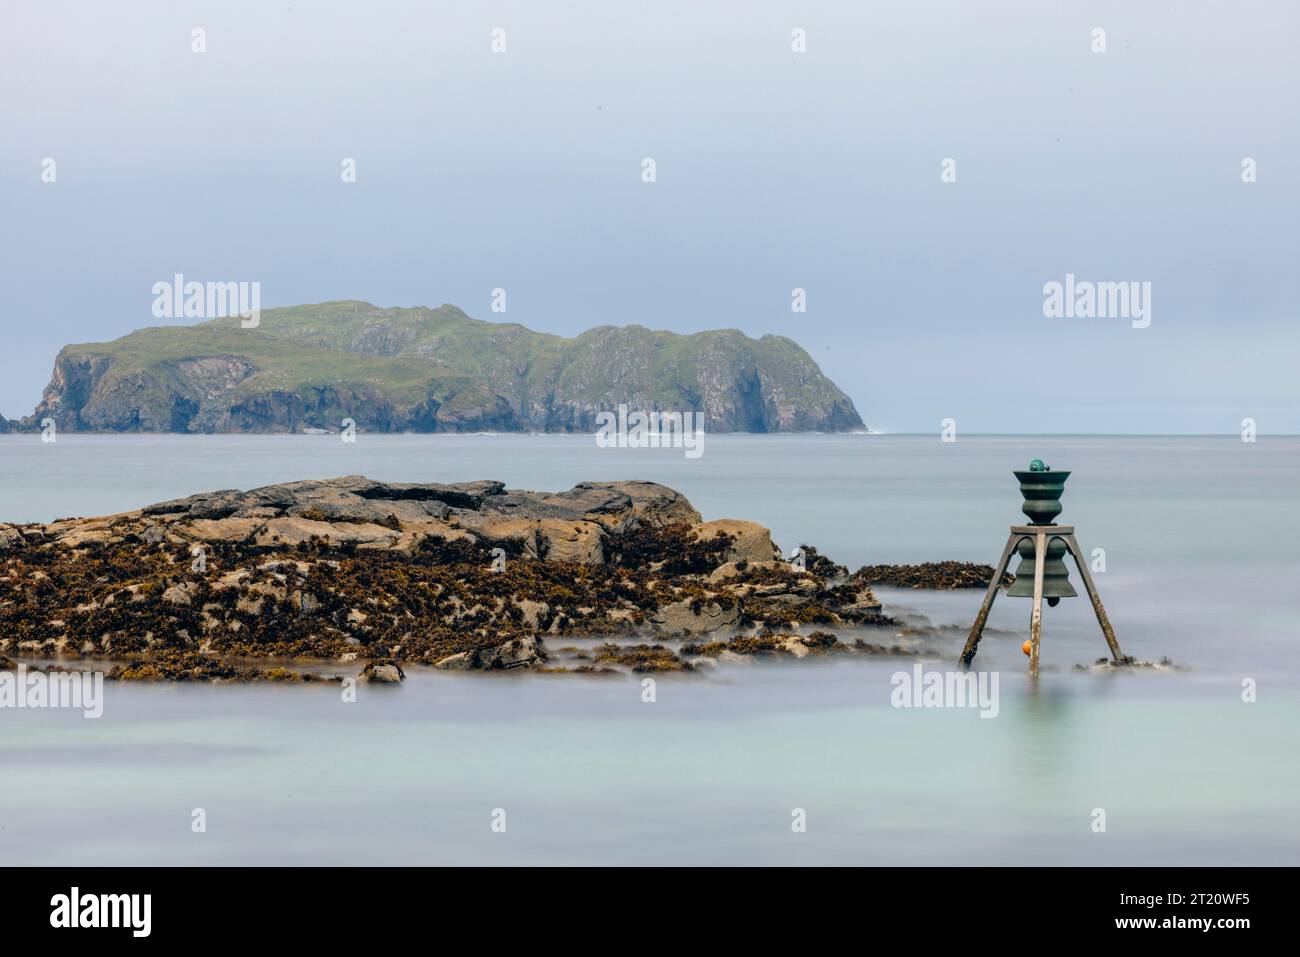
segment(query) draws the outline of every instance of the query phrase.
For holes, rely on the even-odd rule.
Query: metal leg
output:
[[[969,634],[960,657],[962,668],[969,668],[975,654],[1000,584],[1019,536],[1012,534],[1009,538],[997,565],[976,619]]]
[[[1091,600],[1096,617],[1110,650],[1113,660],[1118,661],[1125,660],[1123,656],[1086,562],[1075,536],[1072,534],[1064,537],[1066,544],[1078,567],[1087,592]]]
[[[1030,674],[1036,676],[1039,668],[1039,650],[1041,630],[1042,604],[1044,585],[1044,570],[1047,546],[1047,532],[1038,532],[1035,536],[1035,567],[1032,610],[1031,615],[1031,637]]]

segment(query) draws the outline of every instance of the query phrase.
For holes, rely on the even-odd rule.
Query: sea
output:
[[[71,709],[0,709],[0,865],[285,864],[935,865],[1300,864],[1300,437],[1040,436],[707,435],[698,459],[678,449],[599,448],[591,435],[361,435],[261,436],[58,435],[53,443],[34,435],[0,435],[0,521],[31,522],[112,513],[201,491],[352,474],[393,481],[503,480],[510,487],[558,491],[583,481],[648,479],[680,489],[707,518],[742,518],[767,525],[786,554],[805,543],[846,566],[955,559],[993,564],[1021,511],[1014,471],[1036,457],[1070,473],[1059,521],[1073,523],[1124,652],[1160,668],[1095,668],[1107,650],[1086,597],[1044,609],[1041,675],[1032,679],[1020,645],[1028,635],[1029,600],[998,597],[974,669],[997,680],[997,708],[901,706],[897,692],[914,670],[950,672],[983,593],[877,589],[887,614],[927,630],[917,659],[854,656],[725,662],[700,674],[641,676],[447,673],[411,666],[401,687],[360,686],[351,702],[334,686],[107,684],[98,720]]]

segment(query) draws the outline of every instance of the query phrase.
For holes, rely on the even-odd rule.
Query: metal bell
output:
[[[1066,564],[1063,560],[1068,548],[1060,538],[1048,537],[1044,567],[1043,594],[1050,606],[1055,606],[1061,597],[1076,597],[1077,593],[1070,582]],[[1015,573],[1015,580],[1006,592],[1007,597],[1033,597],[1035,565],[1034,542],[1031,538],[1023,538],[1016,548],[1020,563]]]
[[[1023,498],[1022,511],[1034,526],[1053,526],[1063,507],[1060,500],[1069,471],[1054,472],[1040,460],[1034,459],[1029,470],[1013,472],[1019,483]],[[1048,536],[1044,572],[1043,595],[1051,606],[1055,606],[1061,597],[1076,597],[1077,593],[1069,581],[1068,569],[1063,559],[1067,551],[1066,543],[1060,539]],[[1015,580],[1006,593],[1010,597],[1033,597],[1035,565],[1035,550],[1033,538],[1026,537],[1017,544],[1016,551],[1020,558]]]

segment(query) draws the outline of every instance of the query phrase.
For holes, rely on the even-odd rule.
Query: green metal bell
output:
[[[1043,594],[1050,606],[1055,606],[1061,597],[1076,597],[1077,593],[1070,583],[1067,566],[1063,560],[1068,548],[1061,539],[1048,536],[1044,567]],[[1021,561],[1015,573],[1015,580],[1006,592],[1007,597],[1033,597],[1035,564],[1034,543],[1030,537],[1020,541],[1016,549]]]
[[[1019,482],[1023,498],[1022,511],[1030,520],[1030,525],[1051,527],[1063,508],[1060,501],[1070,471],[1052,471],[1041,460],[1035,459],[1028,470],[1013,472]],[[1069,581],[1068,568],[1063,560],[1068,548],[1061,539],[1048,536],[1043,575],[1043,595],[1051,606],[1055,606],[1061,597],[1076,597],[1077,593]],[[1033,597],[1035,565],[1035,548],[1033,538],[1026,537],[1017,544],[1016,549],[1020,561],[1015,580],[1006,593],[1010,597]]]
[[[1072,472],[1066,471],[1053,472],[1038,459],[1031,463],[1030,470],[1013,472],[1019,483],[1023,498],[1022,511],[1033,525],[1051,525],[1062,510],[1060,498],[1064,490],[1064,484]]]

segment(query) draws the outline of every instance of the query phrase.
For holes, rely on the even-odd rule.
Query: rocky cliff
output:
[[[39,406],[20,426],[31,430],[50,417],[60,429],[77,431],[294,432],[309,429],[339,430],[345,418],[364,431],[596,431],[598,415],[624,404],[631,410],[696,413],[705,432],[847,431],[864,428],[851,400],[823,375],[811,357],[792,340],[770,334],[756,340],[732,329],[681,335],[638,327],[600,326],[571,339],[538,333],[519,325],[478,321],[449,304],[435,309],[384,309],[362,302],[337,302],[263,311],[259,327],[244,330],[236,317],[193,325],[146,328],[108,343],[71,345],[61,351]]]

